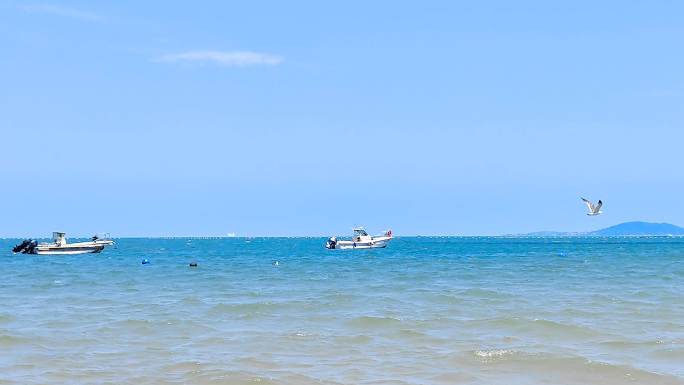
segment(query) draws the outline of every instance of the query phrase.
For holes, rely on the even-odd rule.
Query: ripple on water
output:
[[[639,369],[630,366],[590,360],[584,357],[568,354],[535,352],[503,348],[505,349],[484,349],[473,351],[473,354],[480,365],[484,365],[490,371],[479,372],[480,381],[489,382],[498,382],[505,379],[505,383],[557,383],[558,378],[563,378],[572,383],[586,383],[617,384],[625,383],[625,381],[648,384],[652,383],[665,384],[681,384],[680,380],[676,377]]]
[[[325,239],[254,240],[251,244],[232,239],[193,240],[193,250],[186,246],[188,239],[121,239],[117,248],[91,258],[19,258],[8,256],[0,294],[0,347],[13,354],[0,357],[0,383],[243,383],[252,382],[286,384],[427,383],[444,384],[457,383],[518,384],[559,382],[600,384],[636,383],[681,384],[684,377],[684,303],[679,288],[684,287],[684,240],[637,240],[568,239],[560,243],[544,238],[526,240],[481,238],[410,240],[420,246],[399,242],[382,251],[363,253],[332,253],[322,250]],[[190,271],[189,261],[196,259],[201,267]],[[151,259],[151,266],[140,265],[141,259]],[[561,251],[569,257],[555,257]]]
[[[388,327],[393,328],[399,327],[402,321],[401,319],[394,317],[361,316],[346,322],[346,325],[350,327],[362,329],[380,329]]]
[[[257,302],[253,303],[233,304],[220,303],[212,307],[207,312],[207,316],[213,317],[218,316],[244,316],[250,314],[261,314],[269,309],[270,303],[266,302]]]
[[[504,299],[510,299],[516,297],[516,295],[502,291],[497,291],[486,289],[479,289],[468,289],[458,293],[458,297],[463,297],[470,298],[499,300]]]
[[[31,339],[29,338],[25,338],[17,337],[5,334],[1,334],[3,335],[0,335],[0,347],[5,348],[9,348],[20,345],[25,344],[31,341]]]
[[[491,349],[487,350],[478,350],[473,353],[479,357],[487,360],[494,359],[503,359],[509,356],[512,356],[521,352],[509,349]]]

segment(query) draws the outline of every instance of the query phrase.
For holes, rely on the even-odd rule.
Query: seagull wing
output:
[[[602,202],[603,201],[599,200],[597,205],[595,209],[595,212],[598,212],[600,209],[602,205]]]
[[[591,212],[593,213],[595,211],[595,207],[593,203],[583,198],[581,198],[588,206]]]

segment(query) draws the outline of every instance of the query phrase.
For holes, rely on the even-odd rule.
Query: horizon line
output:
[[[402,235],[392,237],[397,239],[404,238],[503,238],[556,238],[561,237],[574,238],[589,238],[636,237],[684,237],[684,234],[638,234],[616,235],[602,235],[586,233],[574,233],[572,234],[553,234],[545,235],[523,234],[482,235]],[[277,236],[251,235],[234,236],[128,236],[112,237],[108,239],[230,239],[249,238],[253,239],[258,238],[281,238],[296,239],[303,238],[307,239],[318,238],[329,238],[332,236],[308,235]],[[2,237],[3,240],[13,240],[28,239],[27,237]],[[93,237],[67,237],[67,239],[88,239]],[[53,239],[50,237],[38,237],[33,239],[39,240],[44,239]],[[335,237],[352,237],[343,235],[332,235]]]

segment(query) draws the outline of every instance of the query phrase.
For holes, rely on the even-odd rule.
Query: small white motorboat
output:
[[[14,253],[21,252],[25,254],[41,254],[46,255],[69,254],[75,254],[98,253],[102,251],[105,247],[115,245],[114,241],[110,240],[109,233],[101,233],[94,236],[92,240],[87,242],[67,243],[65,233],[61,232],[53,232],[53,239],[52,243],[43,242],[39,244],[34,239],[27,239],[12,249]]]
[[[337,240],[336,237],[330,237],[325,247],[327,249],[339,249],[343,250],[348,249],[362,249],[385,248],[393,237],[390,229],[377,236],[371,236],[361,227],[357,228],[353,228],[354,234],[351,241],[347,240]]]

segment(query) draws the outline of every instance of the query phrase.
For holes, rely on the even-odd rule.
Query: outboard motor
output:
[[[22,251],[28,247],[29,245],[33,240],[31,239],[26,239],[20,244],[14,247],[12,250],[15,253]]]
[[[336,237],[331,237],[327,242],[327,243],[325,246],[326,249],[335,249],[336,247],[337,242]]]
[[[30,240],[30,242],[27,247],[25,251],[22,253],[35,254],[34,248],[38,245],[37,241],[35,240]]]

